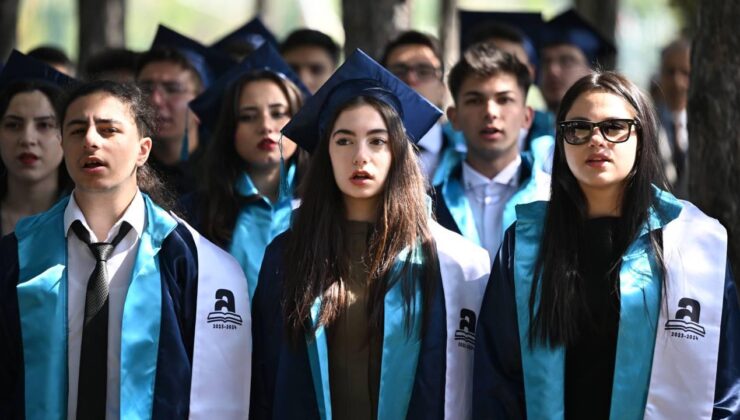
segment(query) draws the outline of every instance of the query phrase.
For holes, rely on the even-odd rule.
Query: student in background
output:
[[[331,75],[338,66],[340,55],[340,47],[328,35],[316,30],[303,28],[294,31],[280,44],[280,51],[284,59],[299,76],[311,93],[315,93]]]

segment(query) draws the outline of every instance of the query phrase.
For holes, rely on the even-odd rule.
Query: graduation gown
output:
[[[121,330],[120,419],[167,419],[216,417],[239,419],[247,417],[250,373],[251,322],[246,286],[242,272],[230,256],[203,238],[188,226],[160,208],[144,194],[146,213],[145,229],[141,236],[123,311]],[[63,215],[69,198],[65,198],[47,212],[22,220],[14,233],[0,240],[0,355],[0,418],[65,419],[67,414],[67,245],[63,229]]]
[[[429,312],[426,334],[420,338],[420,316],[414,317],[411,338],[404,327],[403,302],[399,282],[387,292],[384,302],[384,321],[378,414],[378,419],[470,419],[472,363],[477,313],[490,266],[487,252],[431,221],[432,233],[436,242],[441,274]],[[284,261],[284,250],[292,231],[288,231],[276,238],[267,249],[260,274],[260,281],[253,300],[253,335],[254,339],[251,419],[331,419],[331,401],[329,382],[327,339],[323,327],[294,347],[287,339],[281,305]],[[320,303],[318,299],[312,311],[312,318],[317,315]],[[421,310],[419,297],[413,310],[419,315]]]
[[[740,345],[740,312],[735,288],[726,259],[726,232],[719,223],[703,214],[690,203],[679,201],[669,194],[655,189],[659,204],[653,209],[637,240],[631,244],[622,259],[619,272],[620,314],[610,413],[610,419],[738,418],[740,410]],[[546,206],[543,201],[517,207],[517,221],[506,233],[503,244],[496,258],[485,294],[479,321],[475,361],[473,414],[475,419],[563,419],[564,413],[565,348],[531,345],[528,338],[529,318],[529,299]],[[649,243],[647,232],[661,229],[668,284],[664,289]]]
[[[481,244],[470,203],[465,193],[462,180],[462,164],[466,154],[456,150],[449,150],[445,155],[435,176],[434,184],[433,205],[436,218],[441,225],[446,228],[460,234],[477,245]],[[530,150],[521,154],[522,161],[519,179],[519,188],[504,206],[502,233],[516,220],[515,205],[540,200],[549,200],[550,188],[550,177],[554,144],[554,139],[550,136],[543,136],[532,141]]]

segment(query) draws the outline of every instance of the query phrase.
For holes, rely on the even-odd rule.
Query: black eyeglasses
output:
[[[413,65],[399,64],[395,64],[388,67],[389,71],[399,78],[404,79],[409,73],[413,72],[419,81],[427,81],[440,76],[441,69],[440,68],[425,64]]]
[[[639,129],[640,125],[638,120],[632,119],[608,119],[600,122],[595,122],[580,120],[576,120],[564,121],[558,124],[559,133],[567,143],[573,145],[579,145],[587,143],[591,138],[596,127],[598,127],[601,134],[604,139],[613,143],[621,143],[627,141],[630,137],[633,126]]]

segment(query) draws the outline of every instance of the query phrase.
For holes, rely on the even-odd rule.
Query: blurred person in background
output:
[[[287,36],[280,46],[280,51],[284,59],[299,76],[311,93],[315,93],[331,75],[338,66],[340,55],[340,48],[329,36],[317,30],[302,28],[294,31]]]
[[[27,55],[45,63],[62,73],[70,77],[75,77],[77,72],[75,65],[64,51],[60,48],[48,45],[44,45],[35,48],[27,52]]]

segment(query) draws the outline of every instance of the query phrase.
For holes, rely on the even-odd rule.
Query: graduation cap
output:
[[[151,47],[153,49],[157,47],[170,47],[179,51],[188,60],[198,73],[204,86],[208,86],[209,83],[232,67],[236,62],[225,53],[215,49],[207,47],[200,43],[169,28],[160,24]]]
[[[215,129],[224,95],[236,80],[247,73],[260,70],[267,70],[293,82],[303,93],[305,98],[311,95],[309,91],[290,67],[282,58],[275,48],[269,43],[265,43],[240,63],[229,70],[213,83],[210,87],[189,103],[190,107],[200,119],[200,124],[211,132]]]
[[[536,67],[538,62],[538,47],[545,23],[540,12],[486,12],[459,10],[459,19],[461,31],[460,38],[460,50],[463,51],[476,41],[483,41],[483,39],[479,40],[472,39],[476,34],[477,31],[484,31],[485,25],[498,25],[512,29],[520,34],[523,39],[523,47],[529,59],[530,63]]]
[[[11,83],[21,80],[30,80],[39,81],[57,86],[61,88],[72,88],[78,85],[80,82],[58,71],[44,62],[24,54],[16,50],[13,50],[4,66],[0,75],[0,88],[4,88]]]
[[[276,48],[280,45],[273,33],[267,28],[259,17],[255,17],[244,25],[215,42],[211,47],[223,51],[228,51],[229,46],[236,43],[248,44],[254,50],[258,49],[265,42],[269,43]]]
[[[595,63],[598,58],[608,55],[616,53],[616,48],[612,42],[605,37],[592,25],[587,21],[574,9],[569,9],[547,22],[544,29],[541,40],[541,48],[553,45],[564,44],[574,45],[580,49],[591,63]]]
[[[356,49],[346,61],[314,95],[304,105],[282,130],[283,134],[310,153],[314,150],[336,110],[349,101],[359,96],[369,96],[384,102],[394,108],[402,120],[407,136],[416,144],[442,115],[442,111],[360,50]]]

